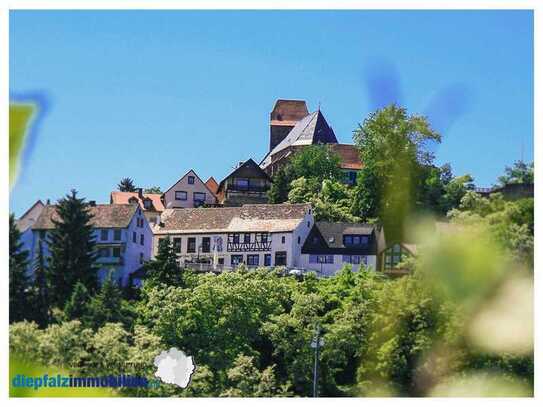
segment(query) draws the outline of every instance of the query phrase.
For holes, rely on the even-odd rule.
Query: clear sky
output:
[[[37,199],[54,201],[75,187],[86,198],[106,203],[121,177],[132,177],[139,187],[156,185],[165,190],[192,167],[204,180],[213,175],[219,182],[238,161],[254,158],[258,162],[267,151],[269,140],[269,114],[277,98],[305,99],[312,111],[319,106],[341,142],[352,143],[352,131],[375,107],[396,101],[413,113],[427,114],[435,128],[441,132],[444,140],[435,151],[438,164],[450,162],[455,174],[471,173],[480,187],[492,184],[503,169],[517,159],[533,160],[533,14],[529,11],[154,11],[16,11],[10,13],[10,84],[12,95],[38,94],[47,104],[47,113],[30,143],[22,173],[10,196],[10,208],[19,216]]]

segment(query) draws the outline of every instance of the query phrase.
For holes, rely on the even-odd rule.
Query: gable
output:
[[[215,192],[210,189],[207,184],[203,182],[193,169],[191,169],[175,183],[166,191],[162,194],[165,195],[173,189],[183,185],[193,185],[195,189],[199,189],[207,191],[211,196],[215,196]],[[188,184],[188,177],[193,175],[194,179],[194,184]]]

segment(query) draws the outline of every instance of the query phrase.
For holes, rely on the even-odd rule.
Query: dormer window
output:
[[[362,246],[367,245],[369,241],[369,237],[366,235],[344,235],[343,238],[343,244],[346,246]]]
[[[150,209],[151,207],[151,200],[149,199],[145,199],[143,202],[145,210],[146,209]]]

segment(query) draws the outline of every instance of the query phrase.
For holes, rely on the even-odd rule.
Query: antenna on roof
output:
[[[318,105],[318,109],[316,110],[320,111],[321,107],[321,103],[319,100]]]

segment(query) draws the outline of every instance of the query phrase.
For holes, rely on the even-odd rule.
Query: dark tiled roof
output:
[[[271,178],[261,168],[253,159],[249,159],[240,165],[224,178],[220,183],[217,189],[217,193],[223,190],[225,182],[228,178],[235,177],[245,177],[249,178],[254,177],[263,178],[271,182]]]
[[[359,223],[331,222],[317,222],[311,231],[302,248],[302,253],[321,254],[350,254],[377,255],[377,243],[376,228],[374,225]],[[343,243],[343,235],[369,235],[369,241],[367,245],[360,247],[346,247]]]
[[[333,131],[319,109],[300,120],[283,140],[266,155],[260,164],[262,168],[265,168],[272,163],[272,156],[278,152],[290,146],[317,144],[326,144],[337,143],[337,139]]]
[[[93,216],[90,223],[96,228],[123,228],[128,226],[138,207],[138,205],[124,204],[99,204],[88,209]],[[45,229],[54,229],[55,227],[53,220],[59,220],[55,205],[46,205],[32,229],[34,230]]]
[[[230,232],[239,231],[258,231],[262,230],[275,231],[285,231],[292,230],[306,214],[311,207],[309,204],[257,204],[238,207],[206,208],[184,208],[168,209],[162,214],[161,221],[163,225],[155,227],[154,231],[159,234],[175,231],[182,233]]]

